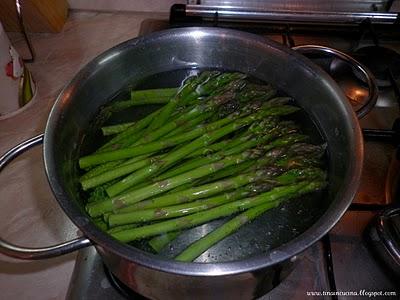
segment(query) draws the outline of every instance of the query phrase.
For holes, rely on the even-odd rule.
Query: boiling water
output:
[[[212,247],[198,258],[196,262],[217,262],[230,261],[267,252],[291,240],[306,230],[323,214],[330,202],[326,190],[286,202],[277,208],[267,212],[252,222],[244,226],[238,231]],[[107,117],[103,112],[107,110],[100,110],[97,118],[93,124],[93,134],[89,135],[82,148],[82,154],[90,153],[105,142],[99,128],[105,125],[110,125],[139,119],[160,107],[160,105],[147,105],[130,108]],[[145,89],[169,87],[178,87],[189,76],[197,74],[200,70],[188,69],[156,74],[130,86],[123,88],[110,102],[129,99],[129,92],[133,89]],[[171,258],[177,255],[191,243],[220,225],[230,218],[218,220],[187,230],[163,249],[160,255]],[[304,133],[310,136],[311,142],[317,144],[323,143],[323,138],[311,118],[302,110],[291,116],[301,126]],[[151,251],[146,241],[142,240],[131,244],[131,245],[146,251]],[[255,78],[251,80],[260,83]]]

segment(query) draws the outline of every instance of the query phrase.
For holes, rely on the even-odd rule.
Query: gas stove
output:
[[[378,96],[370,111],[360,120],[365,140],[365,157],[362,178],[358,192],[349,209],[334,228],[321,240],[304,252],[293,271],[284,281],[275,283],[276,287],[261,299],[303,299],[310,295],[325,299],[346,299],[351,296],[369,297],[385,295],[385,299],[398,299],[399,294],[398,279],[392,269],[393,260],[382,258],[387,254],[383,249],[376,227],[381,211],[399,205],[395,198],[400,167],[396,151],[399,143],[400,63],[400,31],[398,26],[389,20],[378,22],[372,18],[364,18],[350,24],[337,23],[329,24],[310,22],[291,22],[274,19],[272,23],[264,20],[255,22],[222,18],[216,13],[201,16],[185,12],[186,6],[174,6],[171,11],[170,22],[155,20],[148,20],[142,23],[141,35],[170,27],[191,26],[219,26],[248,31],[264,36],[291,47],[302,45],[319,45],[335,49],[345,53],[367,66],[376,78],[378,87]],[[92,246],[79,252],[68,293],[68,299],[142,299],[140,295],[135,294],[121,283],[105,268],[95,250]],[[368,89],[366,83],[354,68],[348,67],[344,70],[331,67],[337,62],[333,57],[309,56],[318,64],[331,74],[341,87],[355,108],[368,97]],[[398,218],[391,226],[399,230]]]

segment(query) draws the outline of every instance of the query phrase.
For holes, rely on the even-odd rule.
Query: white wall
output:
[[[68,0],[71,9],[99,10],[112,11],[118,10],[121,11],[151,12],[169,12],[171,6],[176,3],[186,3],[186,0]]]

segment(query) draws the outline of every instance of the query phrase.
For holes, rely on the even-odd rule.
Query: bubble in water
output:
[[[111,286],[110,281],[105,278],[101,281],[100,286],[101,284],[101,288],[106,289],[110,288]]]
[[[170,251],[173,251],[174,249],[173,245],[170,245],[169,247]]]

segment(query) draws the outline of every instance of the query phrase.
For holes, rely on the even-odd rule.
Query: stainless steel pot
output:
[[[273,287],[273,281],[285,276],[287,268],[298,254],[314,243],[330,230],[346,210],[355,195],[359,183],[363,157],[363,144],[359,126],[352,109],[340,89],[326,73],[303,56],[292,50],[258,36],[233,30],[210,28],[185,28],[168,30],[127,41],[103,53],[82,69],[60,94],[50,113],[44,135],[36,137],[11,150],[0,159],[0,170],[21,152],[45,139],[43,155],[48,180],[58,202],[65,212],[83,233],[84,237],[60,245],[38,249],[29,249],[15,246],[0,240],[0,251],[4,254],[23,259],[37,259],[55,256],[93,244],[106,264],[117,277],[134,290],[150,298],[161,299],[191,298],[202,299],[219,298],[240,299],[258,297]],[[97,112],[121,87],[158,73],[189,68],[208,68],[240,71],[275,85],[294,98],[301,107],[312,117],[328,144],[329,158],[329,191],[318,201],[326,205],[321,206],[319,217],[306,226],[301,233],[264,253],[241,259],[222,263],[181,263],[159,257],[120,243],[98,229],[86,215],[79,194],[77,159],[80,154],[82,140],[91,127],[91,123]],[[288,224],[300,223],[306,220],[287,217]]]

